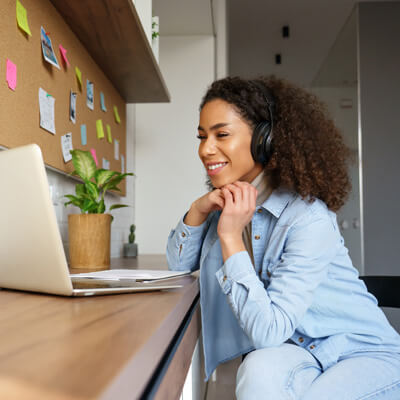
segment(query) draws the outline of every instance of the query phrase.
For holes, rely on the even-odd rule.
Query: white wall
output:
[[[106,195],[107,210],[111,204],[116,203],[128,204],[130,207],[119,209],[112,211],[114,217],[111,230],[111,257],[118,257],[122,256],[122,251],[123,243],[128,241],[129,227],[134,221],[134,177],[127,177],[127,195],[124,197],[113,195]],[[74,194],[76,181],[57,172],[47,169],[47,173],[49,185],[52,189],[52,197],[58,223],[67,257],[68,257],[68,214],[81,212],[78,208],[71,206],[65,207],[64,204],[65,199],[62,197],[66,194]],[[127,123],[126,172],[134,172],[134,141],[135,109],[133,105],[128,105],[127,110]]]
[[[171,95],[171,102],[164,104],[137,104],[136,109],[136,190],[135,194],[137,235],[136,236],[140,254],[150,254],[165,253],[166,242],[170,230],[175,227],[179,219],[188,209],[193,201],[205,192],[205,173],[197,154],[198,139],[196,138],[198,122],[198,105],[208,86],[214,79],[214,37],[210,36],[172,36],[160,37],[160,67]]]

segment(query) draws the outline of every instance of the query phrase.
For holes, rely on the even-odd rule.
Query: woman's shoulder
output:
[[[279,189],[273,192],[277,196],[288,199],[286,206],[283,210],[279,218],[279,223],[292,225],[302,221],[303,222],[311,222],[314,220],[323,219],[327,219],[333,222],[336,220],[336,214],[328,209],[327,205],[321,200],[317,198],[303,197],[296,192],[285,189]]]

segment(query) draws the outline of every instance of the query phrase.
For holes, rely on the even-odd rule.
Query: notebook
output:
[[[70,276],[62,242],[53,205],[51,199],[47,177],[41,151],[38,145],[33,144],[0,152],[0,288],[4,288],[53,294],[67,296],[85,296],[173,289],[181,287],[181,285],[170,282],[154,280],[112,279],[80,279],[74,284]]]

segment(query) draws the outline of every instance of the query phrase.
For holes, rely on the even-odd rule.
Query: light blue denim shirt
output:
[[[200,295],[206,381],[219,363],[227,361],[251,350],[280,345],[289,339],[313,354],[325,370],[334,364],[340,356],[362,351],[390,351],[400,353],[400,336],[391,326],[378,306],[375,297],[368,292],[352,263],[337,225],[335,213],[329,211],[324,203],[318,199],[311,203],[292,192],[280,189],[274,191],[261,206],[257,208],[252,219],[252,242],[255,266],[246,251],[233,254],[224,264],[217,232],[217,226],[221,211],[213,212],[203,224],[197,227],[188,226],[181,220],[168,237],[167,256],[169,268],[173,270],[200,270]]]

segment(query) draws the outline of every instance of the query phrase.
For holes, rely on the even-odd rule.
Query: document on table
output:
[[[70,274],[70,276],[73,280],[82,279],[112,280],[121,281],[127,280],[132,281],[153,281],[166,279],[178,277],[192,273],[188,270],[182,271],[155,270],[127,269],[111,269],[109,270],[92,272],[86,273]]]

